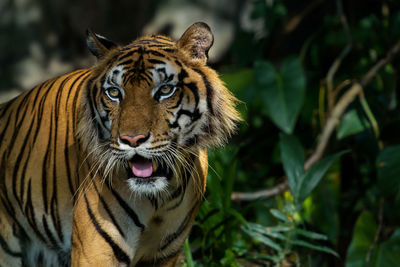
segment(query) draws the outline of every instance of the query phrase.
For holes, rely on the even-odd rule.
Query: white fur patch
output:
[[[117,65],[110,70],[102,86],[103,86],[103,90],[110,88],[115,87],[119,89],[122,95],[122,99],[125,95],[125,93],[122,87],[122,79],[125,73],[124,67],[120,65]]]
[[[166,177],[157,177],[153,182],[143,183],[145,182],[140,182],[138,178],[132,178],[128,179],[128,184],[130,189],[134,192],[140,194],[152,195],[156,196],[162,192],[167,191],[168,185],[169,184]],[[153,179],[155,178],[151,178],[149,179]]]
[[[151,72],[154,85],[154,87],[151,93],[153,97],[158,90],[160,86],[165,84],[176,85],[178,81],[177,73],[177,69],[170,63],[169,62],[165,62],[165,64],[157,64],[149,71]],[[172,76],[173,74],[173,78],[169,81],[167,81],[168,77]]]

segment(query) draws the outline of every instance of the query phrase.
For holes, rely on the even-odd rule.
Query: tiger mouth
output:
[[[145,158],[139,155],[135,155],[131,160],[130,158],[128,165],[129,165],[128,172],[128,179],[135,179],[142,182],[147,183],[152,182],[159,178],[165,178],[170,179],[172,176],[172,169],[162,164],[157,164],[155,160]]]

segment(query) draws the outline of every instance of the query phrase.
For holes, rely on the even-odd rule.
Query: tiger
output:
[[[47,81],[7,102],[0,105],[0,266],[174,266],[195,219],[196,214],[204,197],[208,167],[207,150],[225,144],[241,120],[237,107],[237,100],[227,88],[215,70],[208,66],[208,52],[215,39],[207,23],[197,22],[188,28],[178,41],[163,35],[147,35],[122,46],[90,30],[87,31],[87,44],[90,51],[97,59],[93,67],[78,70]]]

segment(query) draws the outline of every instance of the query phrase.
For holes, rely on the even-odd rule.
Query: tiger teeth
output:
[[[157,168],[157,165],[155,161],[152,161],[153,169],[153,173],[156,172]]]

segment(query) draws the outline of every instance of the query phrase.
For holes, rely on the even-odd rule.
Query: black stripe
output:
[[[186,70],[182,69],[180,73],[178,75],[178,79],[180,83],[181,86],[185,86],[190,89],[195,98],[196,106],[196,108],[199,102],[199,98],[198,89],[197,85],[193,82],[189,83],[184,83],[183,79],[184,80],[187,76],[188,78],[188,74]]]
[[[175,64],[176,64],[180,67],[182,68],[183,67],[182,63],[177,60],[175,60]]]
[[[50,242],[52,244],[53,248],[54,249],[58,250],[59,248],[59,247],[50,229],[49,228],[45,215],[43,213],[42,218],[42,224]]]
[[[159,48],[165,48],[167,46],[168,47],[172,46],[168,44],[150,44],[148,45],[147,46],[147,47],[151,47],[154,48],[152,47]]]
[[[144,71],[145,72],[140,73],[140,75],[145,77],[147,80],[147,81],[149,84],[153,81],[151,76],[149,75]]]
[[[55,188],[57,187],[56,180],[56,178],[54,178],[54,182],[55,184],[53,187],[53,196],[51,200],[51,207],[50,211],[51,217],[59,238],[60,242],[63,243],[63,234],[61,225],[61,221],[59,216],[58,209],[57,192]]]
[[[4,190],[4,196],[0,195],[0,200],[3,205],[3,206],[7,212],[10,216],[11,217],[16,221],[15,214],[16,214],[12,204],[11,203],[9,199],[7,194],[7,190]],[[4,164],[3,166],[5,166]]]
[[[37,108],[36,104],[40,94],[44,87],[45,89],[49,83],[49,81],[47,81],[43,83],[37,88],[36,89],[37,92],[32,102],[31,103],[31,110],[32,112],[36,110]]]
[[[149,148],[146,149],[148,150],[155,150],[160,148],[169,146],[169,144],[163,144]]]
[[[161,251],[167,248],[173,241],[177,239],[188,226],[191,218],[193,215],[193,213],[196,208],[198,204],[197,201],[194,206],[193,206],[179,226],[177,230],[173,233],[165,237],[164,240],[163,244],[160,248],[159,251]]]
[[[90,207],[85,193],[84,196],[86,204],[87,211],[94,226],[96,230],[110,246],[111,247],[116,258],[119,262],[121,262],[126,263],[129,267],[130,263],[130,260],[128,256],[113,240],[101,227],[95,217]]]
[[[28,146],[27,141],[33,128],[34,120],[31,120],[29,127],[22,144],[22,148],[19,152],[16,160],[15,163],[12,178],[13,176],[12,183],[12,188],[14,196],[18,203],[22,211],[22,204],[23,196],[18,197],[17,192],[17,185],[16,187],[17,180],[17,173],[20,168],[21,162],[23,155],[25,155],[25,151]],[[21,175],[20,186],[23,186],[24,181],[24,177],[22,176]],[[28,158],[25,160],[27,161],[30,159]]]
[[[182,186],[179,186],[178,190],[177,190],[172,194],[169,200],[170,201],[174,200],[175,199],[179,196],[181,196],[179,200],[172,206],[168,208],[167,207],[167,211],[170,211],[175,209],[180,206],[185,196],[186,191],[188,182],[188,172],[189,171],[185,170],[185,177],[184,177]]]
[[[75,90],[75,95],[73,99],[72,106],[73,113],[74,115],[72,119],[73,123],[73,131],[75,134],[76,130],[76,122],[78,114],[76,106],[80,91],[81,90],[84,83],[89,79],[90,75],[88,75],[85,77],[82,76],[86,75],[89,71],[87,71],[77,78],[73,85],[70,87],[73,88],[76,81],[77,82],[81,77],[83,77],[79,84],[76,91]],[[87,85],[86,90],[90,91],[88,90],[90,90]]]
[[[197,108],[199,101],[199,97],[198,88],[196,84],[197,83],[192,82],[190,83],[185,84],[183,85],[187,87],[188,88],[189,88],[193,95],[194,95],[196,108]]]
[[[7,112],[9,107],[14,103],[18,96],[14,98],[13,99],[8,101],[8,102],[0,104],[0,109],[1,111],[0,118],[4,116],[3,115]]]
[[[194,135],[194,136],[185,141],[185,146],[192,146],[196,144],[197,144],[198,140],[198,135]],[[191,132],[194,128],[193,126],[187,134]]]
[[[142,53],[146,54],[150,54],[161,57],[165,57],[167,56],[157,51],[153,50],[147,50],[147,49]]]
[[[77,77],[74,76],[78,74],[79,73],[73,73],[71,76],[71,77],[76,79],[74,79],[74,81],[70,87],[69,86],[70,90],[69,89],[68,94],[66,98],[67,99],[66,102],[67,103],[65,107],[65,112],[67,112],[67,111],[69,100],[70,95],[72,92],[73,91],[72,88],[74,88],[76,82],[83,76],[89,72],[89,70],[87,70],[85,71]],[[75,93],[77,94],[78,92],[76,91]],[[75,110],[72,111],[75,112]]]
[[[68,185],[70,192],[73,197],[73,203],[75,203],[76,197],[75,191],[74,189],[72,180],[70,163],[69,152],[68,139],[70,128],[67,126],[69,125],[67,122],[66,135],[65,144],[64,148],[64,152],[65,166]]]
[[[18,130],[20,128],[25,118],[27,101],[28,100],[30,95],[34,90],[31,90],[27,92],[20,102],[16,110],[14,110],[15,116],[15,126]],[[18,120],[20,113],[22,113],[21,118]]]
[[[163,35],[155,35],[154,38],[167,41],[173,43],[173,42],[170,38],[162,36]]]
[[[88,83],[87,90],[85,98],[86,103],[89,108],[90,112],[90,118],[95,118],[96,116],[96,114],[95,110],[97,110],[96,107],[95,103],[93,103],[93,98],[95,98],[91,95],[93,94],[92,90],[98,90],[97,85],[94,85],[92,89],[88,89],[91,87],[93,81],[91,79]],[[91,119],[92,124],[95,129],[97,133],[101,133],[100,129],[99,131],[99,126],[97,120],[93,121]],[[100,139],[104,138],[102,137],[104,136],[100,136]],[[73,132],[75,132],[74,130]]]
[[[42,121],[41,118],[43,111],[44,100],[46,99],[47,93],[50,91],[48,90],[42,97],[41,101],[39,103],[39,110],[41,110],[41,112],[36,112],[36,115],[34,120],[37,121],[38,125],[37,124],[35,130],[31,144],[31,148],[35,145],[41,125]],[[30,160],[26,160],[22,170],[21,179],[20,189],[20,193],[21,199],[23,199],[24,191],[25,185],[24,187],[25,176],[27,165],[29,161]],[[29,159],[32,151],[34,149],[30,149],[28,152],[27,159]],[[36,102],[36,98],[39,94],[41,92],[38,92],[34,102]],[[54,80],[52,84],[50,87],[54,84]]]
[[[22,257],[22,253],[20,252],[16,252],[12,251],[12,250],[7,244],[7,243],[1,235],[0,236],[0,246],[3,250],[5,252],[9,255],[11,255],[13,257],[20,257],[18,258]]]
[[[9,199],[7,190],[4,189],[0,195],[0,199],[4,207],[11,217],[16,221],[15,218],[15,211],[11,202]],[[5,177],[5,169],[7,168],[0,168],[0,179],[5,183],[1,185],[4,186],[6,182],[4,178],[2,177]],[[3,156],[1,160],[1,162],[0,166],[6,166],[6,163],[7,161],[5,156]]]
[[[196,121],[201,118],[202,114],[201,112],[200,114],[198,108],[197,110],[196,108],[194,112],[192,112],[188,110],[182,109],[178,111],[177,114],[175,121],[171,123],[166,119],[167,122],[170,128],[175,128],[179,127],[180,129],[180,126],[178,122],[181,116],[184,115],[188,116],[191,119],[192,123]]]
[[[179,97],[178,101],[177,101],[176,105],[175,105],[171,107],[167,107],[167,109],[174,109],[179,107],[183,99],[184,94],[183,91],[181,91]]]
[[[181,128],[178,123],[178,120],[176,120],[172,123],[167,119],[164,120],[167,122],[167,123],[169,127],[169,128],[173,129],[175,128],[179,128],[179,129]]]
[[[149,62],[153,64],[161,64],[165,65],[166,63],[164,61],[156,59],[148,59],[148,63]]]
[[[50,160],[49,154],[51,150],[51,142],[53,127],[53,109],[51,109],[50,118],[50,124],[49,129],[50,131],[49,136],[49,140],[47,146],[45,155],[43,159],[42,170],[42,192],[43,202],[45,209],[46,214],[48,214],[48,206],[47,187],[47,171],[49,168],[50,163],[49,162],[49,158]]]
[[[98,110],[97,101],[92,99],[93,98],[88,98],[90,99],[87,99],[92,107],[92,117],[96,117],[96,113],[99,117],[101,121],[95,120],[95,124],[97,127],[99,133],[101,134],[100,139],[104,140],[105,138],[104,132],[110,133],[109,132],[109,130],[105,123],[110,119],[107,116],[105,117],[99,114]],[[93,95],[95,95],[91,97],[96,97],[97,93],[101,93],[101,89],[100,91],[96,84],[94,85],[93,88]],[[107,107],[103,97],[101,97],[100,100],[100,104],[104,105],[103,106],[103,110],[104,110],[108,113],[106,109]]]
[[[119,204],[129,216],[135,224],[137,227],[141,228],[142,233],[143,232],[145,227],[140,221],[137,215],[134,210],[130,207],[114,189],[110,187],[108,187],[113,194],[117,200]]]
[[[123,62],[119,63],[118,62],[118,66],[126,65],[129,64],[130,64],[134,61],[131,59],[129,59]]]
[[[194,71],[198,73],[202,76],[203,82],[206,88],[207,100],[207,104],[208,108],[210,111],[213,116],[214,114],[214,112],[212,104],[212,100],[214,91],[211,85],[211,84],[204,73],[201,70],[197,69],[193,69]]]
[[[151,203],[155,210],[158,210],[159,205],[158,203],[158,199],[153,195],[149,196],[147,196],[147,198]]]
[[[41,97],[41,99],[39,103],[39,106],[37,114],[37,121],[41,124],[42,119],[45,105],[45,103],[47,99],[49,93],[54,85],[56,81],[57,80],[53,80],[51,84],[44,93]],[[39,131],[40,127],[39,128],[38,126],[37,131]]]
[[[173,44],[174,43],[170,40],[166,40],[168,43],[157,40],[159,38],[153,38],[151,39],[143,39],[135,42],[134,45],[137,46],[145,45],[148,47],[164,47],[166,46],[171,47]],[[166,39],[162,39],[164,40]]]
[[[4,140],[4,135],[6,132],[8,128],[10,121],[11,114],[9,114],[9,115],[6,122],[5,127],[4,126],[3,130],[0,134],[0,145]]]
[[[171,207],[167,209],[167,211],[171,211],[175,209],[180,206],[184,198],[186,190],[185,189],[181,195],[181,198]]]
[[[121,228],[117,222],[115,218],[110,209],[106,203],[104,199],[100,194],[98,190],[95,182],[93,182],[94,187],[103,206],[107,213],[111,219],[113,223],[117,229],[121,236],[125,238],[125,235]]]
[[[64,151],[65,166],[67,174],[67,179],[70,192],[73,197],[75,204],[76,196],[72,181],[71,172],[69,152],[69,146],[68,142],[70,130],[69,123],[70,125],[68,118],[67,120],[65,132],[66,136],[65,138]],[[70,76],[75,79],[72,85],[71,85],[67,95],[66,100],[65,111],[67,115],[68,113],[69,99],[71,91],[75,84],[81,77],[87,73],[87,71],[75,78],[75,74]],[[70,111],[74,114],[79,112],[76,110],[72,110]],[[80,92],[75,92],[76,95]]]
[[[161,48],[162,50],[168,53],[172,53],[176,52],[176,49],[172,48]]]
[[[140,50],[142,49],[134,49],[136,50],[132,50],[128,52],[124,55],[122,55],[119,59],[118,57],[118,61],[121,61],[126,58],[131,56],[135,53],[136,53],[140,52],[138,53],[142,52]]]
[[[14,132],[12,135],[12,139],[8,143],[12,145],[9,148],[7,156],[8,158],[10,155],[11,151],[13,151],[14,145],[17,144],[16,139],[20,130],[21,130],[21,125],[23,121],[23,119],[21,119],[19,123],[15,125],[14,126]],[[27,94],[21,102],[19,106],[18,107],[17,111],[12,112],[15,114],[15,121],[17,121],[19,111],[21,107],[22,103],[22,102],[26,101],[26,99],[25,97],[30,94]],[[25,112],[23,112],[23,116],[22,116],[24,119]],[[30,92],[32,92],[31,90]],[[54,82],[53,83],[54,85]]]
[[[50,211],[51,216],[53,223],[56,230],[60,241],[63,243],[63,235],[61,227],[61,221],[58,212],[57,189],[57,170],[56,166],[57,158],[57,136],[58,132],[59,116],[58,116],[60,108],[60,103],[63,90],[65,84],[70,78],[69,76],[62,81],[60,85],[56,96],[56,100],[54,108],[54,122],[55,120],[54,126],[53,149],[53,166],[52,164],[53,170],[53,191],[50,206],[51,204]]]
[[[27,219],[29,224],[37,236],[42,242],[47,243],[47,242],[44,237],[39,230],[36,223],[35,216],[35,210],[32,203],[31,183],[31,180],[29,180],[28,185],[27,195],[27,199],[24,213]]]

